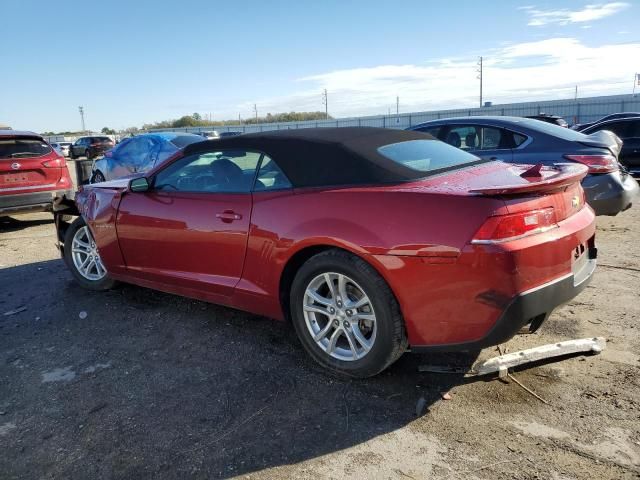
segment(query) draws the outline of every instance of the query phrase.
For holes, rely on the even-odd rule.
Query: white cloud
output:
[[[306,86],[291,95],[274,98],[264,98],[257,103],[261,114],[269,112],[322,110],[321,91],[326,88],[329,93],[329,113],[338,117],[386,113],[388,108],[395,110],[395,98],[399,95],[401,111],[421,111],[438,109],[474,107],[478,104],[477,58],[441,59],[423,64],[385,65],[331,71],[299,79],[297,83]],[[638,66],[629,64],[630,59],[640,58],[640,43],[615,44],[590,47],[573,38],[554,38],[505,46],[488,53],[484,60],[484,99],[499,103],[572,97],[576,84],[581,96],[627,93],[633,72]],[[253,103],[237,106],[242,110],[251,111]]]
[[[525,11],[530,17],[528,24],[529,26],[564,25],[576,23],[592,22],[615,14],[630,6],[630,4],[625,2],[611,2],[603,4],[597,4],[587,5],[581,9],[577,10],[562,9],[554,10],[541,10],[533,6],[520,7],[520,9]]]

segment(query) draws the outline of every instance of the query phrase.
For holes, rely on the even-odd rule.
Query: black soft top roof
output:
[[[378,148],[385,145],[414,140],[433,140],[432,137],[421,132],[367,127],[346,127],[342,128],[310,128],[291,130],[282,130],[248,134],[191,144],[184,149],[185,155],[209,151],[218,151],[226,149],[238,149],[255,150],[265,153],[275,161],[295,187],[371,184],[404,182],[424,177],[426,173],[415,170],[393,161],[377,152]]]

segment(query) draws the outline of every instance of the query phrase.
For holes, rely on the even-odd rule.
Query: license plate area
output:
[[[6,185],[11,185],[21,183],[25,183],[37,181],[41,180],[41,176],[34,172],[28,172],[24,172],[12,173],[5,173],[0,176],[0,180]]]

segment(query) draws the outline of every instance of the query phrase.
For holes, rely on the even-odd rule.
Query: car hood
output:
[[[123,190],[127,188],[131,180],[135,178],[142,177],[143,175],[142,173],[133,174],[124,176],[113,180],[87,185],[84,186],[83,189],[106,189]]]

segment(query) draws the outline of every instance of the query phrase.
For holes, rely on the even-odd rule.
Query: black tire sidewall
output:
[[[65,233],[64,244],[64,261],[71,272],[75,280],[84,288],[98,291],[107,290],[111,288],[115,285],[115,281],[109,277],[108,273],[101,279],[96,281],[92,281],[85,278],[79,273],[73,262],[72,255],[72,244],[74,235],[78,230],[87,225],[82,217],[78,217],[69,227]]]
[[[300,268],[293,282],[290,299],[291,317],[297,334],[304,348],[316,362],[334,372],[348,377],[365,378],[376,374],[383,370],[398,357],[393,356],[397,348],[394,322],[402,321],[398,313],[396,300],[383,278],[369,265],[361,259],[352,255],[325,256],[321,254],[311,259]],[[331,357],[322,350],[312,338],[305,321],[302,306],[306,288],[315,277],[324,272],[333,272],[346,275],[356,282],[364,291],[371,301],[375,312],[377,326],[376,339],[372,348],[362,359],[351,361],[344,361]]]

